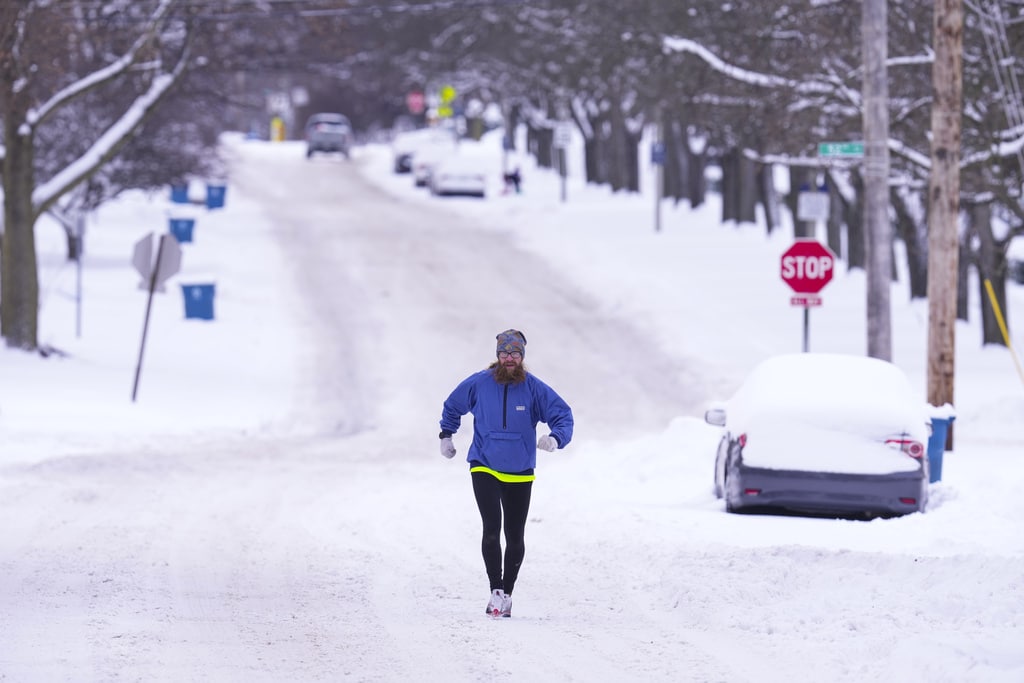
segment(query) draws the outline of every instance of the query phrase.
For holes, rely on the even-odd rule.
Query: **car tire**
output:
[[[724,486],[719,484],[718,473],[718,462],[716,456],[715,469],[713,476],[713,492],[716,499],[722,499],[724,496]]]
[[[725,501],[725,509],[727,513],[736,513],[739,509],[737,505],[735,505],[729,491],[729,485],[728,462],[723,473],[722,492],[722,496]]]

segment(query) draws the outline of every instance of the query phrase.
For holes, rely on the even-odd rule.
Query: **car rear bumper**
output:
[[[341,152],[345,151],[349,148],[346,144],[338,143],[333,143],[319,142],[317,143],[309,143],[308,149],[313,151],[336,152]]]
[[[875,475],[811,472],[754,468],[741,465],[728,474],[727,494],[732,510],[748,508],[783,508],[799,512],[853,514],[864,513],[901,515],[924,510],[927,499],[927,475],[920,471]]]

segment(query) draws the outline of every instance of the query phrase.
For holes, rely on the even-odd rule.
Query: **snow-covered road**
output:
[[[296,316],[303,326],[309,376],[301,384],[317,391],[312,407],[324,412],[327,424],[349,433],[380,429],[380,439],[395,440],[398,453],[416,449],[438,419],[440,402],[460,379],[489,362],[495,333],[513,326],[527,331],[529,359],[535,372],[566,396],[590,437],[619,437],[661,427],[682,412],[698,412],[705,398],[693,374],[668,357],[629,326],[628,320],[606,317],[591,296],[580,291],[538,257],[516,247],[508,234],[475,225],[439,204],[430,207],[402,202],[371,184],[350,165],[337,159],[317,158],[310,162],[301,159],[269,176],[263,166],[239,164],[234,176],[241,192],[262,199],[284,253],[297,274],[294,309],[267,322],[293,325]],[[608,389],[598,396],[579,389],[593,383]],[[417,415],[404,413],[410,403],[422,409]],[[402,405],[402,415],[389,412],[389,404]]]
[[[676,359],[559,272],[557,255],[542,258],[523,249],[498,226],[478,226],[439,202],[403,201],[364,179],[366,158],[306,160],[267,145],[234,149],[231,198],[261,203],[287,267],[281,283],[285,304],[268,309],[260,325],[294,328],[298,348],[268,350],[267,364],[284,355],[296,357],[295,395],[281,430],[236,437],[198,433],[142,449],[117,448],[3,466],[0,483],[0,680],[9,681],[807,681],[1019,681],[1023,574],[1014,549],[999,555],[961,535],[940,552],[933,544],[937,528],[964,529],[952,504],[927,515],[874,523],[726,515],[710,491],[710,442],[694,453],[666,452],[665,443],[700,444],[709,432],[697,419],[707,398],[701,366]],[[463,460],[469,423],[455,440],[461,454],[449,462],[436,453],[440,403],[457,381],[490,361],[496,333],[511,326],[527,332],[527,364],[572,404],[578,429],[570,449],[541,455],[513,620],[484,618],[487,586],[479,553],[479,522]],[[243,241],[231,258],[246,259]]]

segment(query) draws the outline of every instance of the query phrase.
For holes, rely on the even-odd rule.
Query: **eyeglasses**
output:
[[[521,360],[522,354],[518,352],[500,352],[497,357],[502,360],[506,360],[510,358],[517,360]]]

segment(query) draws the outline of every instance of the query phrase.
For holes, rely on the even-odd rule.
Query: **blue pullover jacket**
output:
[[[474,418],[474,437],[466,458],[470,462],[476,461],[493,470],[504,473],[531,473],[536,465],[536,427],[539,422],[545,423],[561,449],[571,441],[574,423],[570,407],[554,390],[528,372],[524,382],[506,385],[498,383],[494,378],[491,370],[487,369],[473,374],[460,383],[444,402],[440,423],[441,431],[456,433],[460,427],[462,416],[470,412]]]

